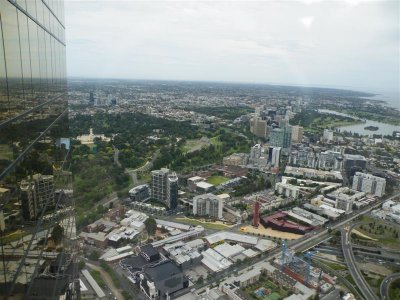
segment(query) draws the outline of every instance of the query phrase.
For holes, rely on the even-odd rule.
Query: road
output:
[[[346,264],[347,264],[349,272],[363,296],[366,300],[378,299],[367,282],[366,281],[361,272],[356,264],[356,261],[353,252],[351,244],[351,227],[350,230],[344,229],[341,230],[341,238],[342,248]]]
[[[89,268],[97,271],[100,272],[101,276],[104,280],[105,282],[112,292],[117,298],[118,299],[124,299],[124,298],[119,289],[115,286],[113,281],[109,274],[100,267],[96,265],[90,263],[86,261],[86,266],[90,267]]]
[[[348,269],[350,273],[357,285],[357,286],[363,295],[367,300],[373,299],[377,299],[375,294],[370,287],[361,273],[356,263],[354,255],[351,244],[351,230],[358,224],[354,224],[347,229],[341,229],[341,236],[342,248],[345,260],[348,266]],[[399,196],[400,194],[400,192],[385,200],[386,201],[391,200]]]
[[[390,300],[389,295],[389,289],[390,285],[392,282],[393,281],[400,278],[400,273],[395,273],[386,277],[382,282],[380,288],[380,292],[382,300]]]
[[[299,239],[291,241],[288,241],[288,247],[292,249],[297,252],[304,251],[314,247],[320,243],[329,236],[328,229],[321,229],[310,235],[309,234]],[[344,225],[358,217],[363,214],[381,205],[383,201],[382,200],[369,207],[366,207],[354,213],[346,219],[341,221],[331,226],[331,230],[339,229],[343,228]],[[232,275],[233,271],[227,271],[226,273],[214,274],[211,280],[207,280],[202,284],[196,284],[195,286],[197,294],[200,294],[206,291],[207,287],[218,280],[222,280],[226,279]],[[245,273],[247,269],[253,266],[256,266],[264,261],[268,261],[280,254],[280,250],[281,249],[277,248],[268,253],[267,255],[254,260],[253,259],[253,263],[245,266],[237,267],[236,269],[239,274]],[[400,192],[394,196],[386,200],[396,197],[400,195]],[[183,292],[175,296],[180,296],[184,294]],[[368,300],[377,298],[368,298]],[[188,291],[184,292],[187,293]]]

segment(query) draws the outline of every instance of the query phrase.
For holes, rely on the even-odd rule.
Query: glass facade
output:
[[[9,299],[58,299],[63,294],[67,300],[78,297],[75,291],[77,273],[74,259],[75,221],[73,205],[72,174],[68,171],[69,167],[68,108],[66,94],[66,71],[65,48],[64,5],[62,0],[0,0],[0,235],[1,252],[0,273],[0,298]]]

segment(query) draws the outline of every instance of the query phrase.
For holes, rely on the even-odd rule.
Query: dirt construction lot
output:
[[[254,228],[253,226],[245,226],[240,228],[240,232],[245,233],[253,233],[263,235],[270,237],[275,237],[290,240],[298,239],[298,238],[302,237],[302,235],[274,230],[270,228],[265,228],[260,224],[258,228]]]

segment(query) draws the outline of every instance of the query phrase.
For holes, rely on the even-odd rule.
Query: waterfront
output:
[[[330,110],[324,109],[320,109],[319,112],[332,114],[349,117],[358,120],[363,121],[364,122],[352,125],[343,126],[336,128],[342,131],[346,131],[354,133],[357,133],[361,135],[367,135],[371,136],[375,134],[378,135],[392,135],[393,131],[400,131],[400,126],[393,125],[375,121],[362,119],[346,114]],[[376,131],[372,131],[363,129],[368,126],[374,126],[380,129]]]

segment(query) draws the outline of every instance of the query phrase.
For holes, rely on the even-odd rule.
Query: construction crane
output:
[[[310,274],[311,268],[311,257],[319,252],[317,251],[312,251],[314,252],[308,251],[307,251],[304,256],[305,257],[306,267],[305,280],[305,284],[308,286]],[[322,274],[322,270],[319,276],[318,284],[319,286],[319,281]]]
[[[282,244],[282,248],[281,263],[281,267],[282,271],[284,269],[285,261],[287,246],[285,241],[283,241]]]

